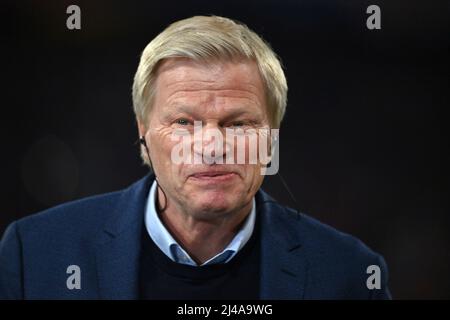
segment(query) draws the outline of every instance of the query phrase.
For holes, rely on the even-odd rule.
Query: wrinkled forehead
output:
[[[193,86],[199,87],[203,84],[205,86],[222,85],[235,86],[252,86],[259,89],[264,90],[263,82],[257,65],[255,61],[250,59],[238,58],[231,60],[217,59],[201,60],[197,60],[186,58],[168,58],[159,63],[156,73],[156,80],[160,87],[175,85],[184,82],[187,84],[191,82]]]
[[[155,87],[155,102],[157,106],[160,103],[166,104],[177,100],[189,98],[212,99],[219,97],[242,99],[259,106],[265,106],[266,99],[264,86],[257,66],[255,62],[248,59],[234,60],[230,61],[224,60],[200,61],[184,58],[173,58],[162,62],[158,69]]]

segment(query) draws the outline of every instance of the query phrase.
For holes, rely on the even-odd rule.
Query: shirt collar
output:
[[[150,189],[147,201],[145,216],[145,223],[147,231],[154,242],[163,253],[173,261],[178,263],[190,265],[194,266],[198,266],[196,262],[192,259],[186,251],[182,248],[165,227],[160,219],[156,210],[156,201],[157,181],[155,180]],[[255,198],[252,199],[252,209],[241,228],[224,250],[201,265],[206,265],[222,263],[227,263],[236,255],[249,240],[253,232],[255,224],[256,214]]]

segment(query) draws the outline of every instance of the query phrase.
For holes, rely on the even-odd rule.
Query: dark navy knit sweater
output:
[[[176,263],[166,256],[156,245],[145,230],[143,232],[140,265],[140,299],[175,299],[179,300],[202,299],[214,300],[231,299],[259,299],[259,282],[260,248],[259,223],[257,218],[252,236],[242,249],[228,263],[203,266],[193,266]]]

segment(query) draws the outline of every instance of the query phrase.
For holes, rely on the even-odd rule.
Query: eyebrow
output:
[[[175,104],[173,105],[169,105],[169,108],[170,106],[172,110],[169,112],[175,112],[191,113],[195,112],[195,109],[197,108],[183,104]]]
[[[173,110],[168,110],[165,112],[167,116],[171,116],[175,113],[184,113],[192,115],[196,115],[198,112],[196,107],[187,105],[185,104],[176,104],[171,106]],[[253,116],[254,112],[250,112],[247,110],[247,106],[241,106],[232,109],[225,114],[225,118],[228,119],[248,114]]]

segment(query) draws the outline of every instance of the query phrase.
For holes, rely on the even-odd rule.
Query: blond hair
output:
[[[268,44],[254,32],[244,25],[227,18],[216,16],[196,16],[173,23],[148,44],[142,53],[139,65],[134,78],[132,93],[134,111],[138,120],[146,125],[145,120],[151,107],[155,89],[155,76],[158,63],[165,59],[172,58],[187,58],[207,61],[213,59],[231,60],[235,58],[245,58],[254,60],[257,64],[265,86],[269,119],[272,127],[279,128],[285,112],[287,100],[287,82],[280,62],[276,55]]]

